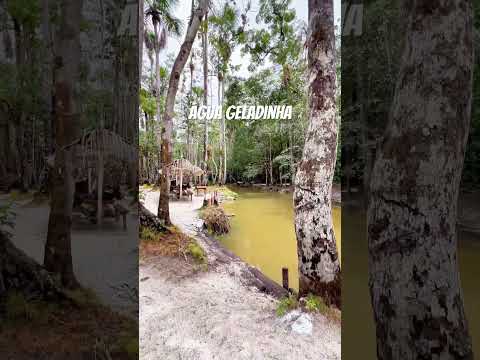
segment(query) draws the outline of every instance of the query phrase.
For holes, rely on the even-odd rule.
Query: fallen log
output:
[[[147,209],[140,203],[139,204],[139,212],[140,226],[142,226],[150,228],[158,232],[164,232],[169,230],[167,228],[161,220]]]
[[[5,296],[9,291],[16,291],[21,293],[28,299],[45,299],[60,298],[64,297],[59,281],[55,279],[39,264],[28,256],[14,245],[6,235],[0,232],[0,298]]]
[[[228,265],[234,263],[239,267],[241,275],[239,279],[246,287],[255,287],[261,292],[265,293],[279,299],[289,295],[289,292],[280,285],[267,277],[258,269],[246,263],[236,255],[225,247],[215,239],[204,232],[198,235],[197,241],[208,254],[209,258],[213,259],[212,265]]]

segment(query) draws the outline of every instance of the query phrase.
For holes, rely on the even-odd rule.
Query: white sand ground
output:
[[[292,332],[289,324],[282,323],[275,314],[277,300],[243,284],[240,276],[242,264],[231,262],[210,266],[208,271],[200,271],[193,274],[187,270],[182,271],[182,259],[156,258],[140,265],[140,358],[147,360],[170,359],[191,360],[234,360],[251,359],[304,360],[341,359],[340,324],[321,315],[313,315],[313,332],[309,335],[301,335]],[[194,201],[171,202],[170,209],[173,223],[186,232],[195,237],[199,222],[196,211],[201,205],[202,197],[194,197]],[[147,192],[145,196],[145,206],[155,214],[158,202],[158,192]],[[215,263],[215,252],[206,248],[210,264]],[[200,236],[196,238],[202,246],[206,245]]]

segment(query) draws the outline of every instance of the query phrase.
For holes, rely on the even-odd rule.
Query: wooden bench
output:
[[[193,199],[193,190],[190,188],[188,188],[183,190],[183,195],[188,196],[186,197],[190,197],[190,201],[194,200]]]
[[[199,196],[199,190],[203,190],[205,195],[207,191],[207,186],[196,186],[195,188],[197,196]]]
[[[127,221],[126,217],[129,211],[120,203],[116,202],[112,200],[107,200],[103,202],[103,218],[114,218],[118,223],[121,215],[123,222],[123,229],[126,230],[127,228]],[[85,199],[79,208],[80,212],[84,214],[94,225],[97,221],[97,199]]]
[[[119,217],[122,216],[123,224],[123,229],[126,230],[127,230],[127,222],[126,217],[129,211],[123,205],[119,203],[115,203],[114,206],[116,215],[116,219],[117,223],[119,221]]]

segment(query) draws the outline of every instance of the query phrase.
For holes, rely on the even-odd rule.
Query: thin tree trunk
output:
[[[144,37],[144,0],[139,0],[138,5],[138,59],[139,63],[138,64],[139,66],[138,71],[139,77],[141,77],[143,66],[143,61]]]
[[[61,5],[60,25],[58,29],[56,38],[58,45],[56,53],[58,66],[55,77],[56,109],[56,152],[54,169],[52,173],[53,179],[53,188],[47,238],[45,249],[44,265],[47,270],[59,275],[64,286],[72,288],[78,286],[73,271],[71,248],[71,219],[75,184],[73,177],[73,161],[71,151],[63,147],[75,138],[75,130],[78,125],[79,116],[79,106],[75,86],[79,78],[80,52],[80,28],[82,4],[83,0],[64,0]]]
[[[294,195],[295,215],[295,225],[298,248],[300,283],[299,296],[311,293],[321,296],[327,304],[341,307],[341,278],[340,267],[332,221],[331,201],[332,185],[336,159],[336,146],[337,132],[335,95],[336,89],[335,46],[333,10],[333,0],[309,0],[309,36],[308,40],[309,98],[309,124],[302,159],[297,171]]]
[[[100,138],[101,139],[97,153],[97,175],[98,179],[97,184],[97,224],[102,226],[103,220],[103,201],[104,179],[104,143],[103,139],[104,119],[105,114],[104,111],[104,105],[101,99],[100,110],[100,120],[99,127],[101,135]],[[105,20],[103,0],[99,0],[100,11],[101,15],[101,59],[101,88],[105,90],[105,83],[104,79],[105,75],[104,60],[104,24]]]
[[[208,5],[208,0],[200,0],[188,27],[185,38],[173,66],[169,81],[166,99],[166,103],[164,117],[164,126],[161,135],[161,159],[162,169],[160,177],[160,196],[158,208],[158,217],[167,225],[171,224],[169,209],[170,176],[168,166],[172,161],[172,148],[171,144],[173,128],[174,104],[181,74],[187,61],[197,33],[201,22],[207,11]]]
[[[193,119],[188,119],[187,117],[187,159],[191,162],[193,163],[193,159],[192,152],[193,152],[192,145],[193,136],[192,135],[192,123]],[[192,54],[190,62],[190,98],[193,99],[193,79],[194,73],[193,54]],[[193,0],[192,2],[192,15],[194,9]]]
[[[274,181],[273,180],[273,169],[272,152],[272,144],[271,135],[269,132],[269,152],[268,156],[269,164],[269,172],[271,184],[273,185]]]
[[[295,175],[296,171],[295,166],[294,152],[293,135],[293,122],[290,123],[289,132],[289,140],[290,146],[289,150],[290,156],[290,175],[291,173],[290,180],[291,184],[293,185],[295,180]]]
[[[203,91],[204,89],[203,98],[203,105],[206,106],[208,105],[208,10],[205,16],[205,28],[202,34],[202,45],[203,67]],[[205,185],[208,180],[208,132],[208,120],[205,116],[204,131],[204,154],[203,152],[204,169],[205,173],[204,178]]]
[[[473,58],[473,23],[471,2],[461,0],[432,2],[425,0],[418,0],[411,2],[405,2],[409,20],[406,30],[406,41],[392,106],[390,121],[378,151],[372,175],[368,219],[370,290],[376,326],[378,359],[473,359],[472,348],[464,308],[458,268],[456,224],[458,196],[471,113]]]
[[[157,110],[156,108],[157,120],[157,141],[159,145],[160,143],[159,149],[160,153],[158,157],[159,161],[159,169],[162,166],[161,161],[162,156],[161,151],[161,147],[162,139],[161,135],[163,130],[160,121],[161,106],[160,85],[160,64],[159,55],[160,51],[159,42],[159,25],[156,21],[154,23],[155,43],[154,47],[155,55],[155,82],[156,100]]]
[[[53,105],[52,100],[53,94],[53,55],[52,32],[50,21],[50,0],[42,0],[41,3],[42,12],[41,19],[41,27],[43,42],[45,49],[45,58],[43,66],[42,81],[42,89],[46,111],[51,115],[53,110]],[[53,115],[44,120],[43,141],[44,145],[43,154],[44,157],[48,156],[52,150],[52,143],[51,139],[53,138],[52,129],[52,123]]]
[[[222,111],[222,118],[221,116],[222,126],[221,130],[222,132],[222,137],[223,159],[223,173],[222,184],[226,184],[227,178],[227,153],[226,132],[226,123],[225,114],[223,110],[224,102],[225,90],[224,85],[225,87],[225,81],[226,80],[222,79],[221,86]]]

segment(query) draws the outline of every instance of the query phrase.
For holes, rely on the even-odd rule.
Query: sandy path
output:
[[[243,285],[239,277],[240,269],[239,265],[234,263],[212,267],[206,272],[200,272],[187,276],[171,270],[172,267],[181,267],[182,260],[158,258],[140,265],[140,354],[142,359],[179,359],[183,360],[244,359],[341,359],[340,328],[338,324],[330,321],[321,315],[313,315],[313,331],[311,335],[300,335],[292,332],[288,324],[283,324],[275,314],[275,310],[277,301],[273,298]],[[196,211],[201,205],[202,197],[194,198],[193,202],[171,202],[171,211],[172,221],[184,231],[192,235],[196,235],[196,226],[191,224],[198,224]],[[146,193],[145,204],[148,209],[155,213],[159,193]]]

